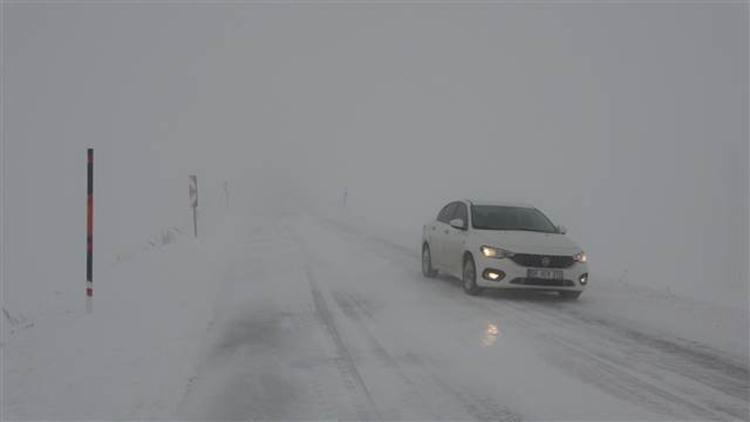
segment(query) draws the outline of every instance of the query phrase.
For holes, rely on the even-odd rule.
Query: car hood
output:
[[[524,231],[501,231],[477,230],[478,238],[488,246],[503,248],[512,252],[530,254],[569,255],[573,255],[581,250],[578,245],[565,235],[554,233],[547,233]]]

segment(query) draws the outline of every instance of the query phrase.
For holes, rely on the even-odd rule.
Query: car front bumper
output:
[[[589,270],[586,264],[577,262],[566,268],[550,268],[521,266],[508,258],[497,259],[480,256],[476,260],[476,284],[483,288],[514,289],[525,289],[582,291],[590,283]],[[562,271],[562,279],[528,278],[530,270],[541,270]],[[487,276],[489,272],[494,272],[500,275],[499,279],[493,280]]]

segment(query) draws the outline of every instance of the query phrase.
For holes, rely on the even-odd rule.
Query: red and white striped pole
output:
[[[93,148],[88,148],[87,155],[87,241],[87,265],[86,269],[87,277],[86,288],[87,308],[90,313],[91,308],[91,299],[93,296]]]

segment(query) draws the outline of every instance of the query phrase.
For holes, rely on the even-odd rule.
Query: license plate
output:
[[[559,270],[534,269],[533,269],[527,269],[527,277],[530,278],[544,279],[555,280],[563,280],[563,271]]]

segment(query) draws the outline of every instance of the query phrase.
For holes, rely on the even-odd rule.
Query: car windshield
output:
[[[545,215],[536,209],[532,208],[509,206],[479,205],[474,205],[471,207],[472,217],[472,224],[475,229],[490,230],[536,231],[534,232],[555,233],[559,232],[556,228]]]

